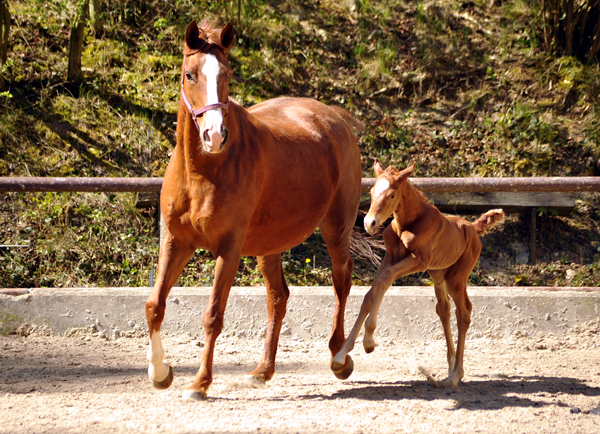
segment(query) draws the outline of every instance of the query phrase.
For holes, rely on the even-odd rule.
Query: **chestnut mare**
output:
[[[445,216],[420,193],[408,180],[416,165],[399,172],[390,165],[385,171],[377,159],[374,165],[377,180],[371,191],[371,205],[363,225],[370,234],[376,233],[380,226],[393,214],[393,221],[383,232],[386,253],[376,276],[374,284],[365,296],[356,322],[341,350],[334,356],[331,366],[336,375],[344,370],[346,378],[352,371],[353,362],[348,354],[353,348],[360,330],[365,322],[365,331],[363,343],[366,353],[372,352],[376,346],[373,336],[376,326],[376,317],[385,292],[395,280],[402,276],[427,270],[433,280],[437,302],[436,311],[441,320],[446,339],[449,376],[443,381],[435,381],[429,376],[429,381],[438,386],[456,386],[463,377],[463,357],[466,333],[469,326],[472,307],[466,291],[469,276],[478,260],[482,246],[480,240],[487,230],[504,220],[504,213],[501,209],[489,211],[472,223],[456,216]],[[457,350],[455,352],[450,325],[450,303],[448,294],[452,297],[456,308],[458,332]]]
[[[361,156],[353,130],[358,125],[346,111],[309,99],[279,98],[263,102],[247,110],[228,97],[228,82],[232,75],[225,53],[234,40],[233,26],[229,23],[222,29],[214,29],[204,21],[199,27],[194,20],[187,28],[182,69],[181,99],[178,113],[177,142],[164,177],[160,204],[167,230],[159,251],[159,270],[154,288],[146,303],[150,342],[148,354],[150,378],[156,388],[169,388],[173,377],[172,368],[163,362],[160,328],[164,317],[167,296],[187,263],[198,248],[209,250],[216,259],[214,285],[203,318],[205,341],[200,367],[194,382],[184,393],[183,398],[205,399],[212,380],[212,367],[215,342],[222,329],[226,304],[242,255],[257,256],[257,264],[266,282],[268,321],[264,351],[256,369],[249,373],[251,380],[265,382],[273,377],[278,340],[289,294],[284,278],[281,253],[303,242],[319,226],[332,261],[333,282],[336,298],[332,335],[329,344],[332,356],[339,351],[344,341],[344,311],[354,265],[349,252],[350,239],[358,209],[361,192]]]

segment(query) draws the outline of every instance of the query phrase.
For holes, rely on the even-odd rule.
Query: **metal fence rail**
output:
[[[600,177],[508,177],[504,178],[410,178],[413,185],[425,193],[453,192],[477,192],[481,193],[492,192],[600,192]],[[90,178],[68,177],[0,177],[0,192],[148,192],[159,192],[162,187],[162,178]],[[368,192],[375,182],[375,178],[362,178],[362,192]]]

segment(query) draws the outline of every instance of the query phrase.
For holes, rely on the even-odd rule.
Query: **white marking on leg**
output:
[[[163,362],[164,354],[159,331],[154,331],[150,340],[149,348],[147,358],[150,363],[148,369],[148,373],[149,377],[152,381],[159,382],[163,381],[169,375],[169,366]]]
[[[220,64],[215,55],[207,54],[204,66],[203,65],[202,72],[206,75],[207,89],[207,105],[219,103],[218,89],[217,80],[220,69]],[[212,127],[218,131],[220,131],[223,123],[222,109],[213,109],[205,113],[205,126],[208,130]]]
[[[377,181],[374,187],[374,196],[375,198],[379,196],[388,189],[389,189],[390,185],[389,181],[384,179],[382,179]]]
[[[337,364],[344,365],[346,357],[353,349],[357,338],[367,316],[368,312],[367,312],[362,309],[361,310],[358,317],[351,331],[346,339],[343,344],[342,347],[334,357],[332,361]]]

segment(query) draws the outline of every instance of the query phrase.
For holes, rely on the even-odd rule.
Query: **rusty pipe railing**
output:
[[[0,177],[0,192],[112,192],[160,192],[162,185],[162,178],[111,178],[103,177],[91,178],[69,177]]]
[[[425,193],[450,192],[566,192],[600,192],[600,177],[509,177],[505,178],[410,178],[413,185]],[[162,185],[162,178],[90,178],[68,177],[57,178],[43,177],[0,177],[0,192],[147,192],[160,192]],[[362,178],[362,189],[364,193],[368,192],[375,182],[375,178]]]

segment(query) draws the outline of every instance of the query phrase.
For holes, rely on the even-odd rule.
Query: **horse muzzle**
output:
[[[209,153],[220,153],[224,147],[227,142],[228,136],[228,131],[226,127],[222,126],[217,129],[214,128],[206,129],[202,132],[201,137],[202,145],[204,150]]]
[[[373,217],[369,215],[366,215],[364,219],[364,227],[367,232],[372,235],[374,235],[378,230],[380,226],[380,223],[376,217]]]

